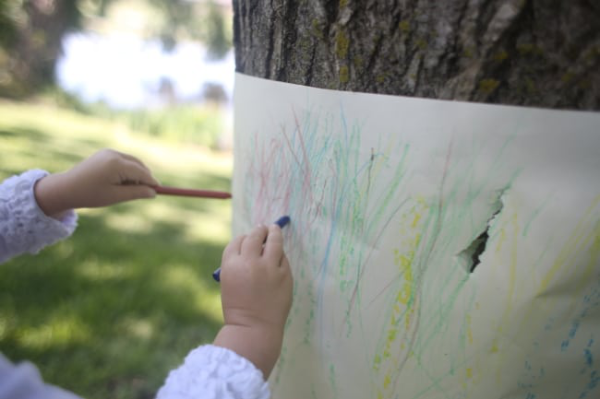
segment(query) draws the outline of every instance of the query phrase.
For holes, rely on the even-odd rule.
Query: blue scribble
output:
[[[573,323],[570,330],[568,334],[568,339],[562,341],[561,346],[561,351],[565,351],[568,347],[570,343],[570,342],[575,336],[578,329],[580,325],[580,319],[576,319]],[[582,314],[583,317],[585,314],[585,310]]]
[[[579,320],[575,320],[573,323],[573,324],[569,333],[569,337],[572,339],[573,339],[575,335],[577,330],[579,327],[580,322]]]
[[[592,366],[593,364],[593,358],[592,353],[589,349],[585,349],[584,352],[586,363],[588,366]]]
[[[590,380],[579,397],[579,399],[583,399],[587,397],[595,388],[597,388],[598,384],[600,381],[600,374],[599,376],[597,370],[593,370],[590,374]]]
[[[590,390],[595,388],[598,386],[598,382],[600,382],[600,377],[598,374],[597,370],[593,370],[590,376],[591,378],[590,382],[588,385],[588,387]]]
[[[519,381],[518,383],[517,381],[517,386],[521,389],[529,389],[533,388],[533,384],[531,383],[524,383]]]

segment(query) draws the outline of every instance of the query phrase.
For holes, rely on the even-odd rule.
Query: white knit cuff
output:
[[[39,207],[35,199],[34,190],[35,183],[40,179],[48,175],[46,171],[35,169],[26,172],[20,175],[9,178],[0,185],[0,263],[12,257],[27,252],[35,255],[43,248],[71,235],[77,226],[77,214],[72,210],[68,211],[62,219],[58,220],[47,216]]]
[[[270,395],[268,384],[264,379],[261,371],[256,368],[249,360],[228,349],[211,345],[205,345],[192,350],[187,356],[182,366],[170,372],[163,387],[158,392],[157,399],[224,399],[228,398],[245,399],[268,399]]]

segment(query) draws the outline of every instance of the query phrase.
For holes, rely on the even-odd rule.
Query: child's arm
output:
[[[264,226],[256,228],[247,236],[243,236],[233,240],[225,250],[223,257],[221,274],[222,294],[222,302],[225,324],[214,341],[214,345],[230,349],[249,360],[262,371],[266,380],[279,356],[282,344],[284,327],[292,301],[292,278],[289,263],[283,251],[283,240],[281,228],[274,224],[268,228]]]
[[[0,184],[0,263],[26,252],[35,254],[43,248],[71,235],[76,228],[77,216],[72,209],[83,207],[104,206],[131,199],[154,197],[155,191],[147,185],[157,185],[147,168],[138,160],[128,155],[109,150],[102,150],[66,172],[52,175],[42,170],[30,170],[20,175],[11,177]]]
[[[266,399],[270,397],[268,386],[265,382],[274,366],[280,353],[283,337],[284,326],[292,303],[292,276],[289,263],[283,251],[283,237],[279,226],[273,225],[268,228],[264,226],[255,228],[249,235],[236,238],[225,248],[221,268],[222,303],[225,323],[215,339],[213,345],[206,345],[190,352],[182,366],[171,372],[166,382],[157,395],[157,399],[177,399],[201,397],[259,399]]]

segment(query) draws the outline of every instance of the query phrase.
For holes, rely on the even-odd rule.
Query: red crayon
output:
[[[157,194],[167,195],[182,196],[203,198],[207,198],[228,199],[232,197],[231,193],[218,191],[206,190],[189,189],[173,187],[163,186],[157,186],[153,187]]]

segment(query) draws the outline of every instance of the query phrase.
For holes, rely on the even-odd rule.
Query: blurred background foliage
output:
[[[231,47],[231,21],[227,8],[214,1],[166,0],[1,0],[0,8],[0,97],[23,98],[55,83],[55,69],[62,50],[62,39],[69,32],[80,30],[92,30],[100,33],[116,29],[128,29],[147,39],[159,38],[165,50],[171,50],[180,40],[197,40],[205,44],[211,56],[218,59],[225,56]],[[130,13],[122,13],[125,8]]]

